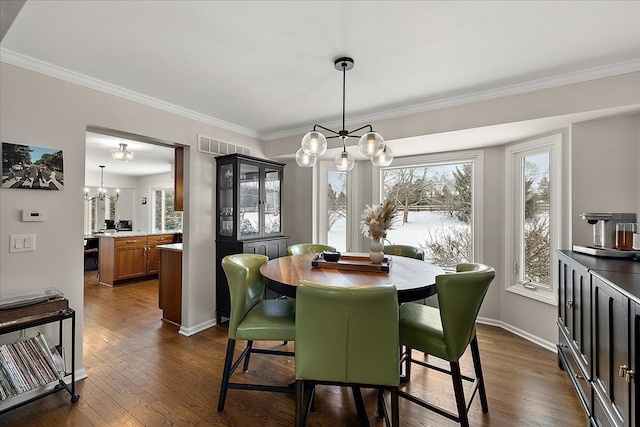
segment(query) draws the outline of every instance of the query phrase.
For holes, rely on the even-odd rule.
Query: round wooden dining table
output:
[[[270,260],[259,268],[268,287],[279,294],[295,298],[297,286],[300,280],[305,280],[334,286],[359,287],[387,284],[392,284],[396,286],[398,293],[398,302],[402,303],[426,298],[436,294],[435,281],[436,276],[445,273],[442,268],[416,259],[398,256],[384,255],[391,258],[391,266],[388,272],[345,270],[341,269],[313,267],[311,262],[317,254],[305,254],[277,258]]]

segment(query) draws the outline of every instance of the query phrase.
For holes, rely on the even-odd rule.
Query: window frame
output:
[[[505,289],[509,292],[552,305],[557,305],[557,288],[558,272],[556,267],[558,259],[557,251],[561,248],[562,236],[562,185],[563,175],[561,170],[562,160],[562,147],[563,135],[561,132],[505,146],[505,182],[507,186],[505,193],[505,246],[506,250],[505,263]],[[524,217],[522,204],[523,192],[524,164],[522,160],[528,156],[539,154],[549,152],[549,211],[550,253],[549,265],[550,273],[549,286],[520,280],[520,271],[523,267],[522,262],[524,243]]]
[[[165,228],[165,222],[166,196],[165,192],[168,190],[174,191],[174,198],[175,196],[175,188],[168,186],[150,186],[151,200],[151,222],[151,228],[154,233],[163,232],[169,230]],[[162,229],[160,230],[156,229],[156,205],[157,201],[156,192],[161,190],[162,194],[161,206],[162,218],[161,216]],[[184,216],[182,219],[182,228],[184,225]],[[173,229],[169,229],[170,232]]]
[[[328,172],[339,172],[335,165],[335,162],[327,160],[318,161],[317,168],[317,177],[316,182],[318,183],[317,192],[314,188],[314,193],[319,195],[317,198],[317,208],[316,212],[317,218],[315,230],[314,242],[323,244],[327,244],[328,230],[327,214],[328,202],[326,189],[328,188]],[[358,230],[357,224],[353,224],[347,219],[351,218],[355,208],[355,187],[353,184],[354,180],[353,175],[354,171],[347,172],[346,190],[347,192],[347,200],[346,243],[347,251],[352,251],[356,244],[358,236],[354,234],[354,230]]]
[[[372,180],[373,190],[373,204],[381,203],[383,190],[382,185],[382,175],[385,170],[413,167],[424,167],[468,163],[472,163],[472,256],[473,262],[484,262],[483,240],[484,234],[484,150],[479,150],[462,151],[410,156],[395,158],[391,166],[384,168],[373,168]]]

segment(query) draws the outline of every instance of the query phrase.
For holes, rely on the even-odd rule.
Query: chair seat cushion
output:
[[[400,306],[399,313],[400,344],[419,350],[443,359],[448,360],[446,347],[439,309],[416,303],[406,303]]]
[[[237,328],[236,338],[243,340],[295,341],[295,307],[296,301],[292,299],[278,299],[276,300],[264,300],[257,303],[246,315]]]

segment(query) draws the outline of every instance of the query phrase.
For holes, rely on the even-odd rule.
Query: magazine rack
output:
[[[69,384],[63,379],[59,379],[39,388],[43,389],[57,381],[57,384],[51,389],[27,400],[21,401],[12,406],[9,402],[18,398],[20,394],[11,397],[1,402],[2,406],[8,403],[10,406],[0,408],[0,414],[22,406],[44,397],[62,390],[68,391],[71,396],[71,403],[77,402],[80,396],[75,393],[75,310],[68,308],[54,312],[19,318],[0,324],[0,335],[23,330],[55,322],[59,322],[59,332],[57,349],[61,353],[62,348],[63,330],[63,321],[67,319],[71,319],[71,372],[66,372],[66,363],[63,378],[71,375],[71,381]]]

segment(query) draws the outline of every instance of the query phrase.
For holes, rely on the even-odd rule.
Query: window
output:
[[[561,135],[555,135],[507,147],[507,182],[512,184],[508,189],[507,206],[507,245],[511,269],[507,283],[507,290],[555,305],[554,279],[555,273],[552,267],[555,252],[558,248],[560,211],[559,194],[559,163]]]
[[[167,188],[152,189],[153,199],[152,221],[154,232],[162,232],[170,230],[182,230],[182,212],[176,211],[174,209],[174,190]]]
[[[330,245],[342,252],[351,250],[353,246],[353,239],[349,234],[352,229],[352,224],[348,222],[349,214],[352,210],[351,205],[352,193],[350,190],[350,185],[351,179],[348,173],[337,171],[333,162],[321,161],[318,166],[320,195],[318,209],[319,217],[318,237],[316,241]]]
[[[401,211],[392,230],[387,233],[386,244],[401,244],[422,247],[425,252],[425,261],[453,269],[458,263],[469,262],[480,259],[480,245],[476,245],[480,231],[476,224],[480,224],[479,216],[481,211],[479,208],[481,188],[476,183],[482,182],[478,178],[482,168],[482,152],[474,152],[469,154],[422,156],[394,161],[394,166],[380,170],[380,200],[390,198],[397,201]]]
[[[326,213],[327,229],[327,244],[334,247],[339,251],[346,251],[347,227],[347,172],[335,171],[329,171],[327,178],[328,182],[327,189],[327,209]]]

